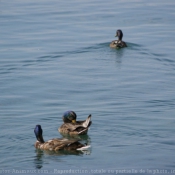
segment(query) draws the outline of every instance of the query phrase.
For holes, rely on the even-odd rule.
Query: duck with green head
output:
[[[118,40],[115,40],[110,43],[110,47],[113,48],[120,48],[127,47],[126,43],[123,41],[122,42],[123,34],[122,29],[121,31],[120,29],[116,31],[116,33],[115,37],[118,37]]]
[[[54,138],[45,142],[43,138],[43,131],[41,127],[41,125],[36,125],[35,129],[34,130],[35,135],[37,140],[35,143],[35,148],[43,150],[55,151],[64,150],[70,151],[73,150],[82,150],[90,147],[90,145],[88,145],[88,146],[81,143],[80,143],[78,139],[71,139],[71,140],[64,138]]]
[[[86,120],[82,121],[78,121],[76,120],[77,116],[75,112],[73,111],[66,111],[63,115],[63,122],[64,122],[60,127],[58,130],[61,134],[78,135],[88,134],[87,133],[89,128],[92,123],[91,120],[91,115],[88,116]]]

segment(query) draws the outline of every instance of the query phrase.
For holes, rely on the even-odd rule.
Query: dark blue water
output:
[[[0,111],[0,156],[0,174],[39,174],[44,173],[57,174],[157,174],[175,173],[175,160],[174,156],[175,148],[175,53],[175,4],[174,0],[164,1],[117,1],[94,0],[84,1],[77,0],[73,1],[40,0],[38,1],[0,0]],[[33,130],[36,124],[42,124],[45,140],[56,137],[62,137],[57,130],[62,123],[62,113],[68,110],[73,110],[77,113],[78,119],[82,120],[92,113],[92,124],[87,137],[81,138],[91,144],[91,150],[82,154],[65,154],[61,153],[55,154],[48,152],[39,151],[34,148],[35,138]],[[124,35],[123,40],[127,43],[128,47],[120,50],[112,49],[108,45],[114,38],[117,29],[122,29]]]

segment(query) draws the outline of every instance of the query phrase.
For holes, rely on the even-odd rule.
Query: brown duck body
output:
[[[126,43],[123,41],[119,40],[115,40],[111,42],[110,45],[111,48],[120,48],[127,47]]]
[[[118,29],[116,32],[115,38],[116,37],[118,37],[118,40],[115,40],[110,43],[110,47],[113,48],[123,48],[128,46],[126,44],[123,40],[122,42],[123,34],[122,30]]]
[[[41,142],[37,140],[35,144],[35,147],[42,150],[58,151],[61,150],[78,150],[76,149],[81,148],[86,145],[84,145],[79,142],[79,140],[70,140],[63,138],[55,138],[50,140],[49,140],[43,143],[41,143]]]
[[[66,123],[62,124],[60,128],[57,130],[62,134],[76,135],[80,135],[87,134],[89,128],[92,123],[90,120],[91,120],[91,115],[89,115],[87,119],[84,121],[76,121],[76,123]]]

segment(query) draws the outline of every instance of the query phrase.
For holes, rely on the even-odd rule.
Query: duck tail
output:
[[[91,120],[90,122],[91,118],[91,113],[85,121],[84,120],[83,126],[84,128],[88,128],[91,124]]]
[[[82,151],[84,150],[88,150],[91,146],[92,145],[88,145],[84,146],[80,148],[76,149]]]

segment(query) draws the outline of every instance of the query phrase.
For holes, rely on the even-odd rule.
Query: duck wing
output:
[[[115,41],[114,43],[118,49],[119,48],[127,47],[126,43],[123,41]]]
[[[55,150],[55,151],[63,149],[70,146],[70,145],[79,141],[79,139],[69,140],[64,138],[60,139],[59,138],[56,138],[49,140],[42,145],[41,144],[42,148],[40,149],[49,150]]]
[[[91,121],[91,113],[85,121],[80,122],[78,123],[82,123],[76,127],[76,131],[78,132],[78,135],[82,134],[86,134],[88,129],[90,126],[92,122]]]
[[[87,119],[84,121],[77,121],[77,123],[76,124],[68,123],[63,124],[61,127],[66,129],[66,127],[69,131],[73,131],[80,130],[88,128],[91,124],[93,122],[89,121],[91,120],[91,115],[89,115]]]

